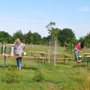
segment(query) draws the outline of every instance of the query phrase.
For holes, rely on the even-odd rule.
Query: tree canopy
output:
[[[8,32],[0,31],[0,42],[2,43],[6,42],[7,43],[12,43],[12,36],[7,33]]]
[[[73,45],[76,41],[76,38],[74,32],[70,29],[66,28],[62,30],[59,30],[58,37],[58,39],[61,44],[61,46],[64,46],[66,42],[68,45],[69,43],[73,43]]]
[[[45,27],[49,30],[48,31],[52,38],[53,39],[55,40],[57,38],[58,34],[58,33],[60,29],[53,27],[57,24],[55,22],[51,22]]]

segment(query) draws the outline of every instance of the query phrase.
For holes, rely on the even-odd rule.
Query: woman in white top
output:
[[[15,40],[14,49],[15,47],[15,55],[20,56],[22,56],[23,50],[24,48],[25,50],[25,44],[21,43],[21,40],[19,38]],[[17,69],[20,70],[21,70],[22,64],[22,57],[16,57],[17,65]]]

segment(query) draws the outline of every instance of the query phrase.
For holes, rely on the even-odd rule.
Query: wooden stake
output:
[[[54,56],[54,67],[56,64],[56,50],[57,46],[56,43],[56,39],[55,41],[55,45]]]

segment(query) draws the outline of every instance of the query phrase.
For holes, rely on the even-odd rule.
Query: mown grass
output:
[[[34,60],[23,58],[22,65],[22,70],[20,71],[19,72],[16,68],[16,62],[15,58],[10,58],[12,57],[7,58],[6,68],[7,69],[3,70],[3,57],[0,57],[0,90],[89,90],[90,88],[90,70],[87,69],[86,64],[86,62],[84,65],[75,63],[76,62],[72,61],[69,63],[64,65],[63,62],[64,61],[59,61],[56,66],[51,65],[53,64],[44,63],[40,63],[40,71],[44,76],[44,80],[41,82],[37,82],[34,80],[37,70],[38,72],[37,66],[38,68],[37,61],[38,60]],[[42,51],[46,52],[48,50],[48,46],[32,45],[33,46],[27,45],[26,49],[27,55],[30,55],[30,51]],[[14,70],[14,73],[16,72],[17,74],[17,78],[16,80],[10,83],[6,82],[9,78],[11,79],[13,79],[8,76],[9,75],[11,75],[12,76],[10,77],[16,78],[13,74],[10,74],[10,70],[9,72],[8,69],[9,68],[13,69],[13,68],[17,70]],[[58,51],[64,53],[65,48],[59,47],[58,46]],[[7,73],[8,71],[9,73],[7,76]],[[13,73],[13,72],[11,69],[12,73]],[[86,52],[85,50],[84,52]],[[65,53],[67,53],[66,51]],[[73,54],[72,55],[73,57]]]

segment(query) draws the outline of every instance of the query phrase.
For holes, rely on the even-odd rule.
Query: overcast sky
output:
[[[52,21],[56,22],[56,27],[61,28],[59,29],[67,28],[71,28],[74,32],[78,40],[79,37],[87,35],[90,31],[90,0],[0,0],[0,30],[6,31],[7,32],[12,35],[14,35],[12,34],[18,30],[22,30],[23,33],[26,33],[31,30],[33,32],[37,32],[43,36],[47,36],[48,34],[48,32],[45,27],[50,21]]]

